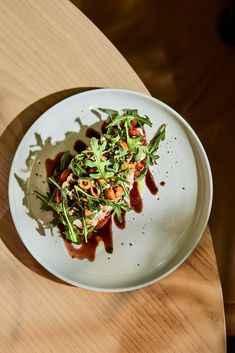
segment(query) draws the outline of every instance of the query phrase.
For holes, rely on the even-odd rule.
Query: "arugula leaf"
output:
[[[48,177],[48,179],[49,183],[53,184],[53,185],[57,187],[55,188],[59,188],[57,189],[61,190],[61,186],[51,177]]]
[[[80,160],[77,156],[74,158],[73,158],[69,165],[73,173],[79,177],[83,175],[83,174],[86,175],[86,170],[79,164],[79,160]],[[84,150],[83,152],[85,152]],[[84,159],[84,156],[83,157]]]
[[[63,233],[68,240],[71,240],[70,235],[70,234],[69,230],[64,231]],[[78,235],[76,243],[75,241],[72,243],[78,244],[78,245],[82,243],[80,238]],[[78,234],[80,234],[79,232]]]
[[[53,203],[51,203],[50,206],[53,210],[57,212],[58,214],[62,212],[62,208],[61,204]]]
[[[138,110],[136,109],[123,109],[124,114],[129,115],[131,115],[138,114]]]
[[[113,166],[113,170],[116,174],[118,172],[119,168],[119,163],[118,162],[114,162]]]
[[[165,139],[166,129],[166,124],[163,124],[158,130],[157,132],[151,140],[148,146],[149,163],[152,165],[155,163],[158,158],[157,154],[156,156],[156,151],[158,150],[160,142],[164,140]]]
[[[96,166],[96,161],[91,160],[87,159],[84,161],[84,165],[88,167],[93,168]]]
[[[91,173],[89,176],[91,177],[89,178],[98,179],[103,179],[103,175],[99,173],[93,174],[95,173]]]
[[[75,185],[74,188],[77,193],[77,194],[80,198],[79,193],[79,192],[84,195],[88,198],[92,200],[98,201],[99,200],[100,202],[100,198],[96,197],[93,196],[89,194],[77,185]]]
[[[113,213],[116,214],[119,222],[122,222],[122,217],[123,211],[129,211],[133,209],[131,208],[127,205],[125,201],[121,200],[120,201],[120,202],[115,204],[114,207],[114,209]]]
[[[69,151],[65,151],[60,160],[60,170],[63,171],[67,168],[72,158],[72,157]]]
[[[116,213],[119,222],[122,222],[122,211],[120,207],[119,208],[117,204],[115,208],[114,206],[114,216]]]
[[[47,211],[53,211],[53,210],[57,212],[58,213],[62,212],[62,210],[61,205],[53,202],[52,203],[50,195],[48,192],[47,196],[37,191],[32,191],[33,194],[42,202],[41,209]]]
[[[88,242],[87,236],[88,234],[88,229],[87,224],[85,218],[85,217],[82,218],[83,228],[84,234],[85,242]]]
[[[118,182],[118,184],[120,184],[124,191],[125,196],[129,199],[130,197],[129,193],[126,188],[125,183],[127,181],[123,182],[124,181],[119,179]]]
[[[143,169],[141,171],[139,175],[135,180],[137,182],[138,182],[144,179],[145,175],[146,177],[147,169],[148,169],[146,164],[148,163],[145,163],[145,165]]]
[[[88,217],[90,220],[94,219],[97,215],[98,211],[97,213],[97,209],[96,211],[92,212],[92,214]],[[90,207],[90,209],[91,209],[91,208]]]
[[[123,177],[119,176],[118,177],[117,175],[113,177],[118,181],[121,181],[127,184],[130,184],[128,180]],[[123,176],[127,176],[128,172],[128,168],[124,173],[125,173],[127,174]]]
[[[151,140],[148,147],[150,153],[151,153],[159,147],[159,144],[161,140],[162,142],[165,138],[166,124],[163,124],[158,130],[157,132]]]
[[[101,109],[101,111],[106,113],[110,116],[109,117],[113,118],[111,117],[119,114],[118,111],[110,109],[99,108],[100,111]]]
[[[113,145],[118,142],[121,138],[122,137],[118,134],[115,136],[110,135],[106,134],[102,135],[105,137],[107,141],[111,142],[112,146]]]
[[[106,176],[105,169],[105,165],[108,164],[104,162],[106,161],[102,161],[102,157],[106,144],[106,142],[99,146],[98,139],[97,139],[94,137],[92,137],[90,143],[90,145],[92,149],[93,155],[95,159],[95,163],[94,164],[97,168],[99,172],[100,178],[105,179],[106,179],[110,176]]]
[[[141,161],[142,157],[142,156],[145,152],[146,147],[142,145],[138,145],[137,147],[137,151],[138,151],[135,157],[136,162],[139,163]]]
[[[71,241],[76,243],[77,241],[77,236],[76,232],[75,232],[72,224],[69,219],[67,212],[65,199],[63,195],[62,198],[62,209],[66,222],[67,228],[68,226],[68,231],[69,237],[71,240]]]
[[[37,199],[38,199],[42,202],[41,209],[46,211],[50,211],[51,209],[50,205],[48,205],[49,199],[48,195],[46,196],[38,191],[34,190],[33,189],[32,194],[34,194],[35,195]]]
[[[150,126],[151,128],[152,124],[150,120],[147,116],[143,117],[140,116],[136,114],[130,115],[119,115],[119,114],[109,123],[108,128],[110,128],[114,126],[120,125],[121,122],[123,122],[127,121],[128,123],[132,120],[136,120],[142,125],[146,124]]]
[[[50,226],[53,227],[54,227],[60,224],[61,223],[60,219],[60,215],[57,214],[50,223]]]

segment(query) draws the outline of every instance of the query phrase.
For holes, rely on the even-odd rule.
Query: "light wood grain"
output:
[[[110,352],[114,353],[133,352],[206,352],[221,353],[225,351],[224,315],[221,288],[210,233],[207,229],[200,244],[187,261],[174,273],[160,282],[138,291],[117,294],[92,292],[66,285],[52,276],[35,261],[21,243],[12,223],[7,200],[8,173],[13,155],[18,143],[29,126],[42,112],[59,100],[78,91],[83,87],[110,87],[134,89],[145,93],[149,93],[136,74],[113,46],[83,14],[70,3],[64,0],[58,1],[9,1],[5,0],[0,2],[0,32],[1,40],[0,61],[1,65],[0,108],[1,113],[0,130],[2,134],[0,139],[1,197],[0,219],[1,223],[0,264],[0,352],[34,353],[39,352],[76,352],[89,353]]]

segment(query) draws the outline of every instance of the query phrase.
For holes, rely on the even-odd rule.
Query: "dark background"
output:
[[[232,326],[230,308],[235,302],[235,210],[234,202],[235,192],[234,164],[235,160],[235,108],[235,48],[232,44],[235,24],[235,7],[233,1],[211,0],[173,0],[169,1],[157,0],[127,0],[123,1],[91,0],[71,0],[79,9],[91,19],[120,51],[140,77],[152,95],[165,102],[178,111],[191,125],[199,136],[207,152],[212,169],[214,184],[214,198],[213,207],[209,223],[212,235],[222,283],[227,317],[228,333],[233,335],[235,331],[235,317]]]

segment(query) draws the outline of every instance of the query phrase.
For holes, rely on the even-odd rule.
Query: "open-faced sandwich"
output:
[[[141,116],[135,111],[126,111],[122,114],[112,110],[105,110],[109,117],[103,124],[100,138],[91,137],[89,146],[85,147],[81,152],[73,156],[68,152],[61,154],[59,164],[48,178],[50,191],[45,195],[37,191],[33,192],[42,202],[42,209],[53,212],[52,226],[58,226],[63,237],[71,243],[78,244],[88,244],[96,236],[98,231],[104,227],[112,215],[121,223],[125,213],[134,209],[138,210],[135,200],[131,200],[131,194],[138,181],[145,178],[149,166],[155,164],[158,158],[157,152],[160,141],[165,138],[165,125],[161,126],[149,143],[147,143],[144,125],[153,126],[148,116]],[[96,239],[98,243],[100,239]]]

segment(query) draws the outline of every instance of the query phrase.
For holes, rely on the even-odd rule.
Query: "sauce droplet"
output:
[[[77,140],[77,142],[76,140],[73,147],[76,152],[79,153],[86,149],[87,146],[86,143],[81,140]]]
[[[95,138],[99,139],[101,136],[101,134],[97,131],[92,128],[88,128],[86,132],[86,136],[89,138],[95,137]]]
[[[64,153],[65,152],[61,152],[59,153],[58,153],[54,159],[49,159],[51,158],[46,159],[45,164],[46,170],[46,174],[48,177],[53,175],[54,171],[58,166],[59,168],[60,162],[60,160],[62,156]]]
[[[126,225],[126,211],[122,211],[122,219],[121,223],[118,219],[117,215],[115,213],[114,217],[114,221],[117,227],[121,229],[124,229]]]
[[[130,204],[132,208],[133,206],[134,211],[138,213],[141,213],[143,209],[143,204],[141,196],[138,189],[138,184],[139,183],[135,182],[133,183],[133,187],[130,192]]]
[[[102,133],[104,133],[108,125],[107,121],[105,121],[107,120],[103,121],[101,128]]]
[[[145,181],[146,185],[151,193],[154,195],[156,195],[158,191],[158,189],[153,177],[153,176],[149,169],[148,169],[146,174]]]

